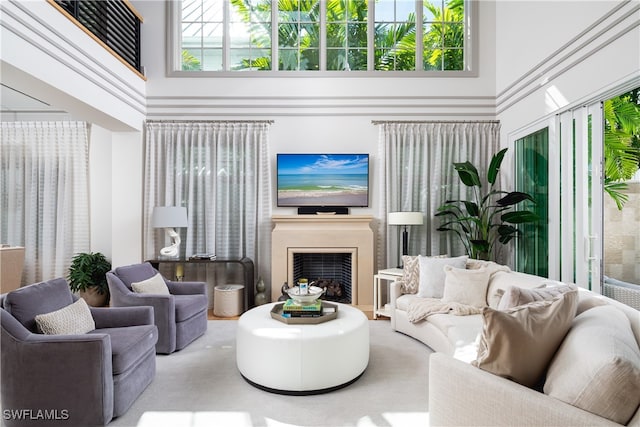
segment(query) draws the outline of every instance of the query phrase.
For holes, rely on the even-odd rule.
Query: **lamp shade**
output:
[[[423,216],[422,212],[393,212],[388,214],[388,225],[423,225]]]
[[[171,228],[186,227],[188,226],[187,217],[187,211],[185,207],[164,206],[166,207],[155,207],[153,211],[152,220],[152,227],[157,228]]]

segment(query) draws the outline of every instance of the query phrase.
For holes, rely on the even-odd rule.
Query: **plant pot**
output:
[[[79,296],[86,301],[88,305],[95,307],[103,307],[107,305],[107,297],[108,297],[107,293],[101,294],[97,291],[99,290],[95,287],[90,287],[86,289],[88,290],[83,290],[79,291]]]

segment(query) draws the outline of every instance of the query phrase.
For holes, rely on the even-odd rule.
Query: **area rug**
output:
[[[108,426],[147,427],[251,427],[255,426],[286,427],[316,426],[321,427],[428,426],[428,361],[431,351],[427,346],[405,335],[392,331],[387,320],[370,321],[370,361],[365,373],[354,383],[342,389],[320,395],[304,396],[288,396],[270,393],[253,387],[242,378],[235,365],[235,337],[237,320],[211,320],[205,335],[181,351],[168,355],[157,355],[157,372],[155,380],[124,415],[112,421]],[[340,360],[327,359],[325,369],[329,370]],[[260,364],[260,354],[256,353],[255,362]]]

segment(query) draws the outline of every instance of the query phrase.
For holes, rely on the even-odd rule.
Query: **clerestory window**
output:
[[[257,74],[274,73],[289,75],[293,72],[315,75],[319,72],[343,75],[350,72],[374,72],[380,75],[411,72],[423,75],[467,75],[474,70],[471,59],[474,28],[471,24],[473,0],[279,0],[184,0],[169,3],[173,35],[171,70],[172,74],[241,72]]]

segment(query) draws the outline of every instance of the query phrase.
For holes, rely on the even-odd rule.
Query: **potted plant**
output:
[[[73,258],[69,270],[68,281],[72,292],[77,292],[89,305],[97,307],[107,305],[109,298],[109,291],[106,277],[106,273],[111,270],[111,263],[107,260],[103,254],[98,252],[94,253],[78,253]]]
[[[533,197],[526,193],[501,191],[494,188],[502,161],[507,150],[506,147],[492,157],[486,176],[489,188],[486,193],[482,193],[482,185],[478,171],[470,162],[454,163],[454,167],[462,183],[472,189],[472,200],[447,200],[438,210],[437,216],[441,216],[446,221],[436,230],[456,233],[461,240],[467,253],[471,258],[489,260],[494,258],[494,246],[496,241],[505,244],[521,233],[514,225],[534,222],[539,220],[538,214],[528,210],[512,210],[516,205],[526,200],[535,203]]]

